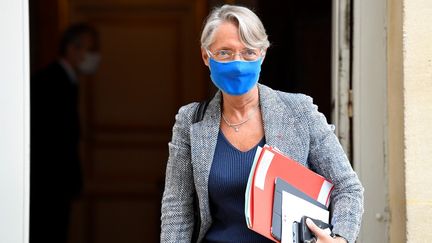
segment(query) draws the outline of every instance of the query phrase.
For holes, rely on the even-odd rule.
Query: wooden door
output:
[[[180,106],[191,101],[203,99],[207,93],[209,83],[206,77],[207,73],[200,58],[199,35],[205,7],[200,0],[111,0],[107,1],[95,0],[70,0],[70,22],[87,21],[93,24],[100,32],[102,62],[98,73],[93,77],[82,81],[81,90],[82,97],[83,147],[83,161],[85,180],[85,193],[83,199],[75,206],[71,228],[71,242],[108,243],[113,242],[158,242],[160,229],[160,204],[164,181],[165,167],[168,155],[168,146],[175,115]]]

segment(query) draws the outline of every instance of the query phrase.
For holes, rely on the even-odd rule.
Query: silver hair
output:
[[[264,27],[261,21],[256,14],[246,7],[231,5],[227,5],[213,9],[207,18],[201,36],[201,47],[208,50],[210,46],[213,43],[215,30],[219,27],[221,23],[228,22],[234,23],[238,26],[239,34],[241,41],[249,48],[267,49],[270,44]]]

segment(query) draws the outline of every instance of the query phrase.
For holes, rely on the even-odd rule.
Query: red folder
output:
[[[333,188],[333,184],[325,178],[308,169],[299,163],[284,155],[278,150],[268,146],[262,149],[253,173],[251,173],[252,178],[251,183],[250,198],[245,200],[249,201],[251,210],[250,213],[251,223],[248,227],[258,233],[276,242],[279,242],[271,235],[272,215],[275,181],[276,177],[279,177],[314,199],[328,206],[330,193]]]

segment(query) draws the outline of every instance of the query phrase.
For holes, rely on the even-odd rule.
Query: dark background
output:
[[[170,139],[175,114],[181,105],[211,97],[214,91],[208,72],[201,59],[199,37],[203,20],[211,8],[223,1],[177,0],[50,0],[40,1],[30,0],[31,71],[37,71],[56,58],[61,33],[69,24],[82,21],[89,22],[100,31],[102,63],[98,74],[80,79],[81,159],[84,176],[84,192],[74,204],[69,232],[69,242],[95,243],[126,242],[159,242],[160,197],[163,189],[165,165],[167,158],[167,144]],[[319,109],[329,120],[331,108],[331,1],[259,1],[225,1],[231,3],[238,3],[251,7],[261,19],[267,31],[271,44],[263,64],[260,82],[273,88],[289,92],[299,92],[312,96]]]

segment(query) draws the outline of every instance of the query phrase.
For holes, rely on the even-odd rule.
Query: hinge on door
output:
[[[383,223],[391,221],[390,220],[390,216],[388,212],[383,212],[379,213],[376,213],[375,215],[375,219],[379,222]]]
[[[351,88],[349,91],[348,110],[348,114],[349,118],[352,118],[353,116],[353,91]]]

